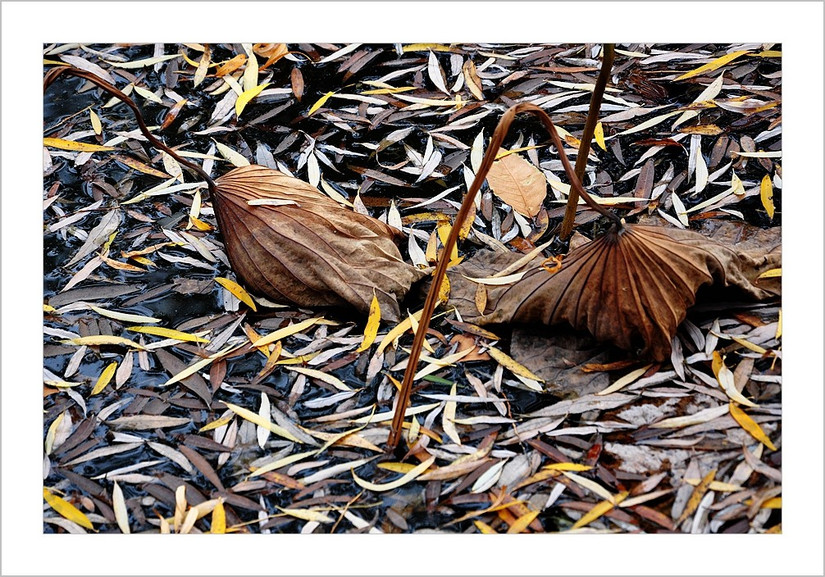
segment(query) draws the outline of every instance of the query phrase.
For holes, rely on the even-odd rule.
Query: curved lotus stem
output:
[[[479,169],[463,201],[442,252],[433,275],[433,281],[426,300],[415,336],[396,405],[388,441],[388,448],[393,451],[399,442],[405,413],[411,395],[413,378],[419,361],[422,348],[437,301],[437,297],[443,281],[452,250],[456,243],[462,223],[466,220],[475,197],[481,186],[516,115],[521,112],[528,112],[537,116],[548,131],[558,152],[572,188],[594,210],[611,219],[617,229],[622,227],[621,219],[616,215],[595,202],[583,188],[570,163],[563,148],[562,142],[549,115],[542,109],[530,103],[520,103],[507,110],[498,123]]]
[[[96,85],[112,96],[119,99],[129,107],[135,115],[137,123],[142,134],[152,145],[168,154],[181,164],[196,173],[205,180],[214,198],[215,184],[212,178],[200,167],[183,158],[172,149],[159,140],[150,132],[136,103],[128,96],[111,84],[90,72],[69,66],[50,69],[44,77],[44,91],[61,75],[70,75],[82,78]]]

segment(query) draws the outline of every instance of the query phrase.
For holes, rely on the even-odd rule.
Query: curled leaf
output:
[[[248,288],[275,301],[313,307],[349,307],[368,314],[374,290],[385,320],[398,320],[400,312],[398,302],[408,291],[412,283],[424,275],[419,270],[404,262],[394,241],[397,232],[378,220],[343,208],[305,182],[268,168],[253,165],[236,169],[216,180],[215,210],[232,267]],[[258,199],[290,200],[298,204],[249,206],[249,201]]]

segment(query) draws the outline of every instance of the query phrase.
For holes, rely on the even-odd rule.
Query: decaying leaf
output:
[[[670,357],[672,339],[688,308],[696,302],[696,293],[701,286],[713,284],[725,288],[732,287],[751,299],[765,299],[776,295],[752,284],[760,272],[775,267],[778,254],[772,253],[759,259],[740,253],[733,248],[713,241],[694,231],[652,226],[628,224],[620,228],[614,228],[592,242],[573,250],[564,258],[560,270],[552,274],[536,268],[498,295],[491,295],[493,313],[482,318],[484,322],[509,322],[554,324],[566,323],[580,330],[587,330],[597,338],[627,350],[636,350],[654,360],[665,360]]]
[[[249,289],[276,301],[314,307],[351,307],[364,314],[368,314],[374,290],[385,320],[397,321],[400,313],[398,302],[406,295],[412,283],[422,277],[423,273],[403,261],[394,241],[397,232],[380,221],[343,208],[309,184],[269,168],[253,165],[234,170],[216,180],[215,210],[232,267]],[[248,201],[263,198],[293,201],[297,204],[249,206]]]

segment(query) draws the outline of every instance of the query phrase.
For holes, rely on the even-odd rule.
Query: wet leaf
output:
[[[209,340],[197,335],[163,327],[133,326],[125,328],[127,331],[151,335],[188,342],[205,343],[209,342]]]
[[[512,154],[498,160],[494,161],[487,175],[487,181],[495,194],[520,214],[530,217],[534,217],[539,213],[546,194],[546,181],[543,173],[529,162],[518,155]]]
[[[231,293],[254,311],[258,311],[254,302],[248,293],[238,284],[230,279],[221,277],[215,277],[215,281]]]
[[[112,362],[103,370],[89,396],[93,396],[99,393],[108,385],[115,373],[117,366],[117,362]]]
[[[249,410],[230,403],[223,402],[228,408],[241,417],[259,426],[264,428],[277,435],[294,442],[301,443],[302,441],[297,438],[282,427],[262,418],[257,414]]]
[[[48,489],[43,487],[43,496],[49,506],[62,516],[71,521],[87,529],[94,530],[94,526],[86,515],[69,502],[54,494]]]
[[[108,345],[124,346],[144,351],[145,347],[131,340],[120,337],[108,335],[92,335],[94,336],[81,337],[70,339],[64,342],[66,342],[77,345],[99,346]],[[139,327],[142,328],[151,328],[149,327]]]

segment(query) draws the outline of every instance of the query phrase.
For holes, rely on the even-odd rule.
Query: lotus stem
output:
[[[587,160],[590,150],[590,144],[594,134],[605,89],[610,76],[614,57],[614,44],[606,43],[603,47],[603,59],[601,69],[591,97],[588,113],[575,164],[575,173],[581,183],[583,183]],[[559,237],[565,241],[571,234],[573,229],[579,194],[572,190],[569,195],[564,216]]]
[[[494,132],[479,169],[462,203],[437,263],[433,276],[433,281],[427,296],[411,349],[401,388],[397,396],[397,401],[388,439],[388,450],[392,451],[397,447],[403,426],[404,414],[409,403],[412,390],[412,384],[428,329],[438,300],[438,296],[446,271],[452,250],[456,243],[463,223],[467,217],[475,198],[491,167],[516,115],[521,112],[528,112],[537,116],[548,131],[555,147],[558,151],[564,168],[571,184],[571,195],[574,190],[593,209],[612,220],[616,226],[621,227],[621,221],[618,216],[596,203],[583,188],[563,148],[562,142],[550,117],[544,110],[530,103],[520,103],[507,110],[500,120]]]

